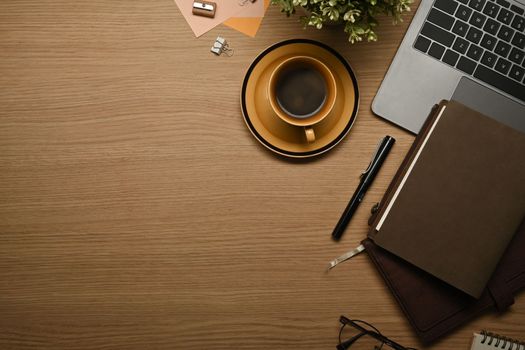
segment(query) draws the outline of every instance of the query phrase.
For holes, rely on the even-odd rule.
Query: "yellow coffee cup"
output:
[[[329,68],[318,59],[308,56],[294,56],[285,60],[275,67],[270,76],[267,92],[267,96],[272,109],[281,120],[290,125],[303,128],[307,143],[315,142],[316,137],[314,127],[329,115],[336,101],[337,89],[335,78]]]

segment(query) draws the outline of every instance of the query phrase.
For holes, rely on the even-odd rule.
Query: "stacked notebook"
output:
[[[481,333],[474,333],[474,336],[471,348],[471,350],[488,350],[505,349],[509,350],[513,349],[520,350],[521,347],[525,347],[525,341],[520,340],[516,339],[512,339],[505,336],[490,332],[484,331],[479,332]]]
[[[379,209],[370,221],[371,229],[368,238],[363,244],[419,336],[425,342],[431,342],[476,315],[494,306],[501,312],[512,304],[514,294],[525,285],[525,198],[525,135],[456,102],[441,102],[429,117],[384,196]]]

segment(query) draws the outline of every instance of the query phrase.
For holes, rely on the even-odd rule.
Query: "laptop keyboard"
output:
[[[414,44],[414,48],[427,54],[459,70],[509,94],[525,102],[525,10],[505,0],[435,0],[429,13]]]

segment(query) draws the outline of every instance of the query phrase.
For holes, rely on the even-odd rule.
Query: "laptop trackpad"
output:
[[[474,81],[466,77],[462,77],[450,99],[460,102],[466,106],[490,117],[525,133],[525,106],[508,98],[497,92]]]

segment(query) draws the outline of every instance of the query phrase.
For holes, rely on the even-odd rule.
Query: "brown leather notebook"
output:
[[[428,119],[382,201],[380,209],[372,223],[369,236],[376,244],[410,263],[474,297],[479,298],[525,214],[525,135],[454,101],[448,102],[444,101],[435,110]]]
[[[406,316],[417,335],[426,344],[433,342],[479,315],[491,311],[503,312],[514,303],[514,296],[521,290],[525,289],[525,223],[525,219],[513,238],[480,298],[476,299],[421,270],[376,245],[369,239],[362,242],[368,255],[378,270]]]

